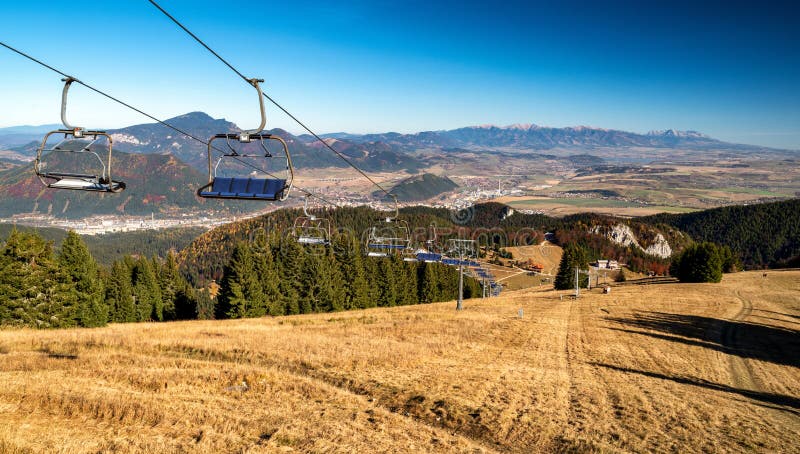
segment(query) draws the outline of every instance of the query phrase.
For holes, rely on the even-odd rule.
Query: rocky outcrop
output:
[[[661,233],[657,233],[654,243],[645,248],[644,251],[647,254],[663,258],[667,258],[671,256],[673,251],[671,247],[667,241]]]
[[[662,258],[667,258],[671,256],[673,251],[667,240],[661,233],[657,233],[653,242],[645,248],[639,242],[631,228],[627,225],[620,223],[609,227],[597,226],[590,229],[591,233],[600,235],[604,235],[612,241],[620,245],[627,247],[635,247],[649,255],[656,256]]]

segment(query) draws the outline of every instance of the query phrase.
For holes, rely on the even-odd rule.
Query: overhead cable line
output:
[[[357,166],[346,156],[334,148],[289,111],[266,93],[262,91],[262,95],[304,129],[323,145],[344,161],[388,196],[396,199],[396,197],[388,191]],[[155,0],[147,0],[153,5],[218,59],[246,82],[250,84],[249,79],[245,76],[226,60],[211,48],[202,40],[162,7]]]
[[[40,60],[5,43],[0,40],[0,45],[64,77],[74,79],[74,82],[79,84],[95,92],[156,122],[205,145],[208,146],[208,141],[201,139],[165,121],[159,119],[127,103],[96,88],[91,85],[71,76],[45,63]],[[331,206],[338,207],[336,203],[331,202],[320,196],[300,187],[295,186],[295,188],[309,196],[314,197]],[[242,164],[264,173],[274,178],[279,178],[249,163],[236,158]],[[222,150],[212,146],[213,149],[220,153],[225,154]]]

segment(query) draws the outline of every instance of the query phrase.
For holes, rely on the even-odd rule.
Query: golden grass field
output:
[[[770,271],[766,278],[755,272],[726,275],[722,284],[678,284],[638,285],[629,281],[606,295],[591,291],[576,301],[553,291],[520,290],[494,299],[465,301],[465,311],[457,312],[451,303],[329,314],[245,320],[116,325],[98,329],[52,331],[0,330],[0,452],[589,452],[797,452],[800,448],[800,271]]]

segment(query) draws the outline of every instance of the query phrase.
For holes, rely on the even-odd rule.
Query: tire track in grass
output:
[[[753,373],[752,368],[747,359],[743,358],[740,354],[743,350],[741,339],[742,334],[739,322],[751,315],[753,308],[752,303],[747,299],[741,296],[739,289],[734,292],[737,299],[741,302],[741,306],[738,312],[727,322],[723,322],[720,334],[720,342],[723,347],[733,350],[728,356],[728,370],[734,384],[738,388],[753,391],[763,391],[762,387],[758,383]]]

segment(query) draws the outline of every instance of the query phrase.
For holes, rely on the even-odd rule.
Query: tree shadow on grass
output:
[[[700,387],[712,390],[736,394],[752,399],[765,404],[776,405],[783,407],[790,407],[794,409],[800,409],[800,398],[786,395],[740,389],[697,378],[667,375],[659,373],[639,370],[601,363],[589,363],[594,366],[602,367],[622,372],[636,374],[658,379],[667,380],[678,383],[683,384]],[[770,408],[782,410],[800,416],[800,412],[784,408],[777,408],[773,406],[767,406]]]
[[[655,338],[713,349],[728,354],[796,367],[800,367],[800,331],[788,328],[740,321],[732,321],[701,316],[655,312],[639,312],[630,317],[605,317],[611,322],[637,329],[611,328],[616,330],[649,336]]]

